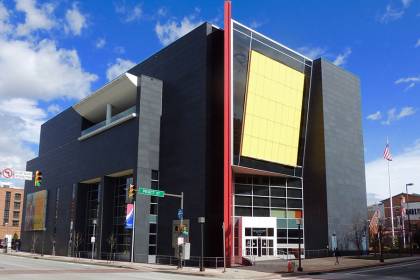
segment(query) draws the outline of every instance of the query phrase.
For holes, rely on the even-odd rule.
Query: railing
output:
[[[111,125],[117,121],[134,113],[136,113],[136,106],[134,106],[130,108],[111,117],[110,121],[107,125],[107,121],[105,120],[98,123],[86,129],[81,131],[81,136],[83,136],[95,131],[101,128],[104,128]]]
[[[224,263],[223,261],[223,257],[204,257],[203,260],[203,266],[209,268],[218,268],[223,267]],[[156,258],[156,263],[161,264],[174,265],[178,265],[179,260],[178,257],[174,256],[166,255],[157,255]],[[197,256],[191,256],[189,260],[183,260],[183,266],[188,266],[197,267],[200,265],[201,257]]]

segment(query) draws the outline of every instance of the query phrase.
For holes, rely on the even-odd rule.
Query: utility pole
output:
[[[133,264],[134,260],[134,250],[135,234],[135,230],[136,212],[136,197],[133,202],[133,225],[132,232],[131,249],[131,261]]]
[[[301,219],[297,219],[296,222],[298,226],[298,251],[299,261],[299,265],[297,270],[300,272],[304,271],[303,270],[301,264],[301,225],[302,221]]]
[[[204,252],[203,254],[204,248],[204,234],[203,229],[205,221],[205,217],[199,217],[198,220],[198,222],[201,226],[201,252],[200,267],[200,271],[204,271],[204,263],[203,265],[204,259]]]

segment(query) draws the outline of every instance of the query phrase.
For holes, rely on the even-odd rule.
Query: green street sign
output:
[[[149,196],[164,197],[165,193],[164,191],[157,190],[145,188],[140,187],[138,190],[138,192],[139,194]]]

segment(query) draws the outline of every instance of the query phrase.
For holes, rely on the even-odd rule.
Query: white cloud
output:
[[[381,123],[385,125],[389,125],[393,122],[397,120],[400,120],[407,117],[415,114],[416,112],[416,110],[412,107],[404,107],[400,110],[399,114],[396,108],[391,108],[393,109],[388,110],[387,114],[387,118],[386,120]]]
[[[142,8],[140,4],[136,5],[133,7],[128,6],[124,4],[116,5],[115,10],[121,17],[123,21],[128,22],[130,22],[141,19],[143,13]]]
[[[415,48],[420,47],[420,39],[417,39],[417,41],[415,45]]]
[[[416,112],[414,108],[412,107],[403,107],[397,117],[397,119],[401,119],[406,117],[409,116],[414,115]]]
[[[98,38],[95,44],[96,48],[100,48],[99,49],[104,47],[106,44],[106,39],[104,38]]]
[[[31,32],[39,30],[50,30],[57,25],[56,24],[53,14],[54,8],[53,4],[47,3],[38,6],[35,0],[16,0],[16,10],[25,13],[25,22],[18,24],[16,31],[17,35],[22,36],[27,36],[31,34]]]
[[[346,63],[349,56],[352,52],[351,48],[346,48],[343,53],[339,54],[332,63],[336,65],[337,66],[341,66],[345,64]]]
[[[194,15],[188,16],[183,18],[180,22],[172,19],[163,24],[157,22],[155,26],[155,32],[161,44],[165,46],[171,43],[189,32],[203,22],[200,20],[196,20]]]
[[[9,12],[2,2],[0,2],[0,35],[3,34],[9,33],[12,27],[10,23],[9,22],[10,13]]]
[[[66,32],[70,32],[77,36],[81,35],[82,29],[87,27],[86,17],[81,13],[76,3],[74,3],[72,7],[72,9],[67,10],[66,15],[66,21],[65,30]]]
[[[251,21],[249,25],[252,29],[256,29],[260,27],[265,24],[265,22],[259,21],[258,21],[254,19],[254,20]]]
[[[408,8],[411,4],[412,0],[401,0],[402,4],[404,8]]]
[[[327,51],[326,52],[326,48],[316,47],[311,47],[306,46],[298,48],[298,51],[309,58],[314,59],[316,59],[322,56],[326,55]]]
[[[405,90],[408,90],[414,87],[415,87],[416,84],[420,83],[420,76],[412,76],[410,77],[400,78],[394,82],[396,85],[401,84],[408,84]]]
[[[382,116],[380,111],[376,111],[378,112],[368,115],[367,118],[368,120],[372,120],[374,121],[379,120],[383,117]]]
[[[114,48],[114,52],[118,54],[122,54],[125,53],[125,48],[121,46],[118,46]]]
[[[0,80],[0,94],[1,98],[21,97],[25,98],[50,100],[64,97],[80,99],[91,93],[91,83],[97,79],[96,75],[84,71],[82,67],[76,50],[71,50],[58,48],[54,41],[44,39],[40,42],[36,43],[20,40],[4,40],[0,39],[0,71],[2,74]]]
[[[48,106],[47,109],[48,112],[54,115],[55,114],[56,114],[61,111],[61,107],[57,104],[52,104]]]
[[[130,60],[126,60],[119,58],[117,58],[115,63],[108,66],[108,68],[106,72],[106,76],[108,80],[108,81],[112,80],[125,72],[131,68],[136,65],[135,63]]]
[[[410,188],[409,193],[413,192],[420,193],[420,172],[418,171],[420,166],[420,138],[414,144],[414,145],[408,148],[402,153],[393,155],[393,160],[390,164],[391,185],[392,191],[392,196],[405,191],[405,183],[414,183],[415,185]],[[376,197],[378,199],[385,199],[389,196],[388,185],[387,162],[382,156],[366,164],[366,181],[368,197]]]
[[[166,7],[162,7],[157,10],[157,15],[162,17],[166,16],[168,12]]]

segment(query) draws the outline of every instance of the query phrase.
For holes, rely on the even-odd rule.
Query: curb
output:
[[[418,258],[407,260],[401,260],[392,262],[388,262],[371,264],[364,265],[353,267],[347,267],[339,268],[331,270],[321,270],[305,272],[294,272],[290,273],[286,272],[284,273],[280,273],[282,277],[291,277],[303,275],[318,275],[322,274],[339,272],[355,270],[359,269],[368,268],[378,267],[391,265],[395,264],[399,264],[407,262],[415,262],[420,261],[420,257],[416,257]]]

